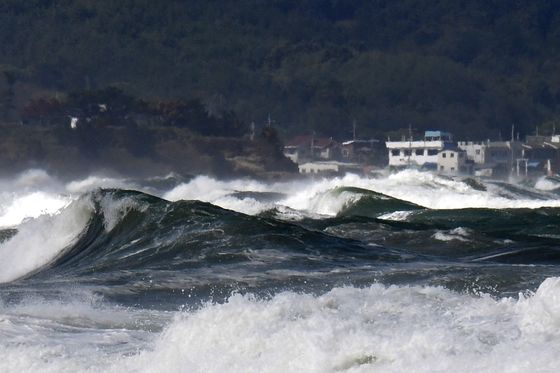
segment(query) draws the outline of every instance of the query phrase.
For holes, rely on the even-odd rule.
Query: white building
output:
[[[462,150],[458,149],[444,149],[438,153],[437,169],[439,173],[451,175],[468,174],[472,174],[472,161],[469,163],[466,152]]]
[[[444,146],[452,141],[451,134],[440,131],[425,131],[424,140],[413,141],[412,139],[405,141],[387,141],[386,146],[388,150],[389,162],[389,167],[401,167],[414,166],[437,165],[438,161],[438,153],[446,147]]]
[[[325,161],[323,162],[310,162],[298,165],[300,174],[338,174],[346,172],[362,172],[360,165],[352,163],[339,162],[335,161]]]
[[[458,148],[465,151],[467,155],[468,159],[472,160],[477,164],[484,164],[486,159],[485,155],[487,147],[487,142],[481,141],[458,141]]]
[[[500,164],[511,163],[512,159],[521,155],[522,149],[521,143],[517,141],[462,141],[458,142],[458,148],[459,148],[467,153],[467,158],[478,164]]]

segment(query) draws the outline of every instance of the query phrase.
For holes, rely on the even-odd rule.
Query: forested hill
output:
[[[435,0],[431,1],[411,0],[221,0],[158,1],[148,0],[1,0],[0,6],[0,113],[4,119],[17,117],[18,111],[32,95],[95,89],[115,86],[139,97],[202,99],[210,113],[232,110],[246,123],[263,123],[269,114],[283,134],[310,130],[337,137],[350,136],[353,120],[362,134],[374,134],[411,126],[416,129],[443,128],[467,137],[497,137],[500,130],[506,137],[513,123],[524,134],[533,132],[535,127],[559,119],[560,89],[560,0]]]

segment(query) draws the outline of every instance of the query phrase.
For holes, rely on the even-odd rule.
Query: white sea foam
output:
[[[14,180],[9,183],[9,185],[14,186],[18,188],[34,188],[57,187],[61,184],[54,178],[49,175],[45,170],[37,169],[29,169],[16,176]]]
[[[50,215],[54,214],[66,206],[72,201],[72,197],[57,194],[39,191],[21,194],[11,193],[2,193],[0,196],[0,227],[14,227],[18,225],[27,218],[36,218],[42,215]]]
[[[556,190],[560,188],[560,181],[546,178],[547,177],[540,177],[535,184],[535,189],[541,190],[548,191]]]
[[[528,195],[515,195],[499,184],[487,184],[487,191],[475,189],[464,182],[430,173],[413,170],[405,170],[385,177],[373,179],[351,174],[342,177],[326,179],[304,180],[268,184],[251,180],[219,181],[209,177],[197,177],[188,183],[182,184],[164,194],[163,198],[174,201],[181,199],[206,201],[222,207],[250,214],[255,214],[274,207],[283,206],[305,214],[336,215],[349,204],[354,203],[362,196],[349,190],[341,193],[331,193],[338,187],[356,187],[380,193],[433,209],[496,208],[523,208],[560,207],[560,199],[553,196],[546,196],[536,199]],[[230,195],[236,191],[273,192],[285,193],[286,197],[278,201],[267,203],[258,202],[253,199],[236,198]],[[539,193],[534,188],[532,192]]]
[[[108,188],[131,189],[139,189],[139,186],[132,183],[128,182],[124,179],[115,178],[99,176],[93,176],[93,175],[83,179],[70,182],[65,187],[68,192],[78,194],[82,194],[100,188]]]
[[[264,183],[248,179],[242,179],[230,181],[220,181],[210,177],[204,176],[198,176],[189,182],[181,184],[161,196],[169,201],[186,200],[197,200],[214,204],[223,208],[254,215],[274,207],[274,204],[261,202],[253,198],[242,197],[238,198],[231,195],[236,192],[263,192],[272,191],[273,187]]]
[[[139,334],[138,322],[126,323],[126,313],[135,318],[133,311],[117,308],[99,311],[82,305],[61,305],[61,313],[53,312],[57,305],[47,306],[42,316],[37,305],[24,305],[14,309],[0,308],[0,335],[14,337],[0,339],[0,371],[57,372],[89,371],[126,372],[359,372],[557,372],[560,368],[557,352],[560,348],[560,278],[549,278],[543,282],[535,294],[496,299],[489,296],[458,293],[439,287],[397,286],[374,285],[368,288],[336,288],[321,296],[288,292],[279,294],[268,300],[259,300],[249,295],[233,295],[225,304],[209,304],[196,311],[179,312],[162,333]],[[133,355],[120,349],[131,345],[138,350]],[[24,314],[28,327],[17,327]],[[165,320],[156,315],[153,323],[159,325]]]
[[[0,302],[0,371],[4,373],[28,372],[98,372],[114,369],[125,355],[133,355],[141,348],[145,348],[153,338],[154,332],[158,332],[171,316],[164,311],[133,309],[105,304],[101,298],[84,291],[69,291],[59,299],[50,301],[37,298],[26,298],[20,303],[4,305]]]
[[[51,215],[55,214],[85,193],[101,188],[113,188],[142,190],[142,187],[123,179],[98,176],[90,176],[84,179],[69,182],[65,185],[49,175],[43,170],[32,169],[15,176],[13,180],[0,180],[0,228],[15,227],[28,218],[36,218],[42,215]]]
[[[342,177],[326,179],[311,179],[288,182],[268,183],[247,179],[221,181],[205,176],[199,176],[186,183],[181,184],[160,196],[171,201],[183,199],[209,202],[224,208],[253,215],[275,208],[279,211],[291,211],[287,218],[292,219],[294,212],[302,216],[334,216],[353,203],[357,202],[362,196],[359,192],[347,191],[339,193],[331,193],[336,189],[342,187],[355,187],[380,193],[433,209],[488,208],[521,208],[560,207],[560,199],[552,195],[535,198],[522,193],[518,195],[504,188],[503,184],[486,184],[487,191],[478,190],[461,181],[439,176],[432,173],[413,170],[405,170],[385,177],[373,179],[351,174]],[[31,170],[16,177],[16,186],[0,182],[0,227],[16,226],[26,218],[55,213],[81,194],[101,187],[121,188],[142,190],[142,186],[123,179],[94,176],[62,185],[43,171],[39,170]],[[275,201],[262,201],[243,195],[236,196],[235,192],[270,192],[281,193],[286,196]],[[537,189],[531,189],[536,193],[541,189],[547,189],[544,179],[537,182]]]
[[[26,221],[17,227],[16,235],[0,244],[0,283],[12,281],[24,275],[49,263],[76,239],[85,228],[92,212],[93,207],[90,200],[85,198],[72,202],[68,207],[53,215],[44,215]]]
[[[72,198],[66,195],[60,193],[61,188],[61,184],[55,179],[42,170],[32,169],[8,179],[0,180],[0,228],[15,227],[27,218],[35,218],[41,215],[48,214],[53,214],[66,206],[71,202]]]
[[[432,237],[437,240],[444,241],[455,241],[453,240],[464,242],[468,242],[470,241],[468,237],[471,235],[471,230],[461,227],[459,227],[454,229],[446,231],[439,231],[435,233]]]
[[[110,194],[104,194],[99,202],[103,214],[104,222],[104,227],[107,232],[111,231],[131,210],[145,211],[149,206],[131,197],[125,197],[117,199]]]
[[[410,215],[414,213],[414,211],[397,211],[385,214],[379,216],[379,219],[384,220],[402,221],[406,221],[409,217]]]
[[[158,339],[153,352],[146,352],[126,364],[132,370],[139,369],[146,372],[225,372],[333,372],[340,371],[363,372],[431,372],[438,371],[471,372],[558,371],[560,365],[556,354],[560,346],[560,309],[557,304],[560,293],[560,279],[547,279],[535,294],[529,297],[494,299],[487,295],[475,296],[455,293],[438,287],[404,287],[375,285],[367,289],[339,288],[319,297],[290,293],[279,294],[269,301],[258,301],[249,296],[234,295],[226,304],[208,306],[197,312],[179,315]]]

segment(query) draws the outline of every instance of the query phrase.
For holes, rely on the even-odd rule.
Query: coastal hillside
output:
[[[40,168],[63,179],[99,173],[106,174],[136,176],[164,175],[173,172],[185,176],[203,174],[223,178],[250,176],[259,179],[272,180],[285,177],[297,172],[297,166],[283,156],[279,143],[265,131],[257,135],[253,141],[247,138],[235,137],[203,136],[185,128],[162,126],[112,126],[93,124],[72,129],[68,126],[35,126],[15,124],[11,125],[0,125],[0,155],[0,178],[31,168]]]
[[[411,127],[419,131],[429,128],[444,128],[464,138],[497,138],[508,134],[513,123],[522,135],[534,132],[536,125],[547,131],[558,120],[560,99],[560,4],[553,0],[483,1],[357,0],[352,2],[335,0],[229,1],[202,0],[157,2],[144,0],[91,1],[39,0],[5,0],[0,5],[0,120],[18,122],[25,105],[33,98],[77,91],[117,87],[130,94],[149,99],[200,99],[211,114],[233,110],[243,123],[261,125],[270,117],[282,136],[311,131],[340,138],[350,137],[354,121],[361,136],[379,136],[395,129]]]

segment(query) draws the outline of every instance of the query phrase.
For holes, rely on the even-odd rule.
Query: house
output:
[[[439,131],[425,131],[423,140],[411,140],[413,139],[398,141],[387,141],[386,146],[388,150],[389,162],[389,167],[396,168],[415,166],[429,168],[433,168],[437,166],[438,158],[438,153],[444,149],[446,145],[451,143],[452,137],[450,133]]]
[[[331,160],[339,158],[340,152],[340,144],[331,138],[323,138],[311,135],[307,136],[297,136],[286,142],[283,151],[284,155],[295,163],[299,164],[308,161],[317,159],[326,160]]]
[[[463,175],[472,174],[473,170],[473,160],[468,160],[466,151],[460,149],[455,147],[448,147],[438,153],[437,169],[438,173],[450,175]]]
[[[315,162],[309,162],[298,165],[300,174],[310,174],[333,175],[337,175],[342,174],[346,172],[354,172],[361,173],[363,172],[362,168],[359,164],[334,161],[319,161]]]
[[[517,141],[458,141],[458,148],[466,152],[467,159],[474,162],[474,174],[477,176],[508,176],[515,166],[516,159],[522,156],[523,148],[521,142]]]
[[[341,155],[343,159],[349,162],[353,162],[365,164],[374,164],[379,166],[386,165],[387,161],[386,154],[386,149],[383,142],[373,139],[368,140],[351,140],[343,142],[341,148]]]
[[[560,172],[560,135],[554,135],[552,136],[527,136],[526,141],[522,146],[522,155],[516,159],[516,174],[519,176],[528,176],[529,174],[538,175],[546,174],[551,175]]]
[[[471,160],[477,164],[485,164],[485,156],[487,145],[487,141],[458,141],[458,148],[466,152],[467,158]]]

